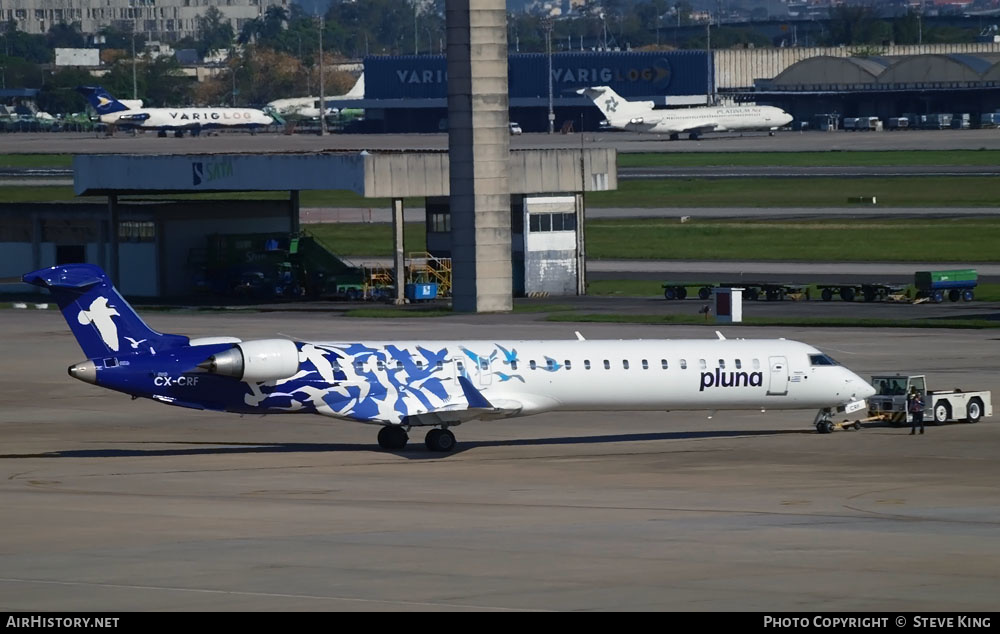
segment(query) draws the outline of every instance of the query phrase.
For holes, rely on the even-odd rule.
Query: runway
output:
[[[876,150],[957,150],[1000,149],[1000,129],[976,129],[972,130],[917,130],[902,132],[778,132],[772,137],[764,133],[710,133],[695,141],[685,140],[669,141],[666,136],[621,132],[591,132],[563,134],[528,133],[510,137],[510,149],[613,147],[620,152],[720,152],[773,151],[778,152]],[[181,138],[158,138],[153,134],[120,133],[111,138],[94,133],[68,133],[18,133],[4,135],[4,153],[68,153],[79,154],[106,153],[167,154],[311,152],[428,150],[447,151],[448,134],[374,134],[358,135],[334,134],[322,137],[310,135],[287,135],[275,132],[252,135],[240,131]]]
[[[65,367],[82,356],[56,311],[2,311],[7,362],[0,372],[0,505],[0,609],[32,611],[259,610],[584,610],[989,611],[998,592],[1000,504],[997,419],[929,428],[925,437],[882,426],[822,436],[810,431],[813,412],[676,413],[549,415],[503,422],[466,424],[456,430],[460,450],[448,456],[427,453],[418,442],[399,454],[376,450],[374,428],[304,416],[255,418],[177,409],[100,390],[67,377]],[[359,320],[313,313],[197,314],[153,312],[145,316],[157,331],[262,338],[282,332],[313,339],[486,337],[571,338],[576,328],[590,338],[715,337],[715,328],[546,323],[534,314],[465,316],[414,320]],[[729,336],[796,338],[816,344],[859,373],[924,371],[932,384],[998,390],[997,339],[992,331],[729,328]]]

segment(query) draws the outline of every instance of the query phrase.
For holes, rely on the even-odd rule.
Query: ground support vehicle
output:
[[[977,272],[973,269],[963,269],[961,270],[935,271],[923,271],[915,273],[914,284],[917,290],[917,300],[928,300],[934,303],[941,303],[946,296],[951,302],[964,301],[972,301],[974,297],[974,289],[978,282]]]
[[[698,287],[697,293],[700,300],[708,300],[712,295],[713,288],[744,288],[742,296],[745,300],[754,301],[762,298],[768,301],[781,301],[787,299],[808,299],[805,286],[793,285],[771,282],[749,282],[745,281],[717,283],[711,282],[675,282],[671,281],[663,284],[665,300],[685,299],[688,294],[688,288]]]
[[[876,394],[868,399],[868,420],[883,420],[897,427],[912,422],[912,416],[907,410],[907,395],[912,387],[924,396],[924,421],[939,424],[953,421],[978,422],[981,418],[993,416],[991,392],[987,390],[967,391],[957,388],[950,390],[926,390],[926,379],[924,375],[872,375],[871,384],[876,390]]]
[[[857,296],[862,296],[865,302],[882,301],[907,301],[904,286],[884,283],[837,283],[816,285],[821,291],[821,296],[824,301],[831,301],[836,294],[845,301],[854,301]]]

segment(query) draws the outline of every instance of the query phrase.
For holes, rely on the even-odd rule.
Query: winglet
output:
[[[479,390],[477,390],[467,378],[459,375],[458,380],[462,388],[470,408],[494,409],[494,407],[482,394]]]
[[[585,337],[578,331],[575,331],[575,334],[578,340],[583,341],[585,341]]]
[[[726,338],[720,331],[716,331],[716,333],[719,339],[722,340],[726,340]]]

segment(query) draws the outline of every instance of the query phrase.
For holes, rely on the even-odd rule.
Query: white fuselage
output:
[[[651,111],[642,119],[651,118],[659,119],[653,124],[624,122],[622,128],[630,130],[648,131],[659,133],[679,133],[699,129],[710,131],[770,130],[786,126],[792,121],[792,117],[779,108],[768,106],[733,106],[731,107],[701,107]]]
[[[507,408],[516,416],[556,410],[575,411],[597,410],[620,411],[659,410],[796,409],[833,408],[867,398],[875,391],[860,377],[833,361],[808,344],[785,340],[624,340],[486,341],[428,341],[340,343],[314,343],[320,364],[337,357],[337,370],[343,370],[349,383],[367,386],[366,391],[388,394],[377,399],[378,422],[400,422],[393,404],[410,401],[401,411],[414,414],[447,406],[463,396],[457,377],[465,376],[493,406]],[[433,351],[439,360],[431,376],[438,378],[448,394],[421,392],[421,385],[407,378],[406,364],[426,357],[426,351]],[[345,412],[319,411],[340,418]]]
[[[251,108],[142,108],[127,110],[101,115],[100,119],[103,123],[126,127],[133,127],[141,129],[169,130],[232,127],[260,127],[274,124],[274,119],[262,111]]]

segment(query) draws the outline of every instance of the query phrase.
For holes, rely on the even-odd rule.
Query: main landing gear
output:
[[[402,450],[406,445],[409,439],[407,429],[399,425],[384,425],[378,433],[378,444],[384,449],[395,451]],[[456,439],[451,430],[434,428],[426,434],[425,445],[429,451],[446,453],[452,451],[456,445]]]

